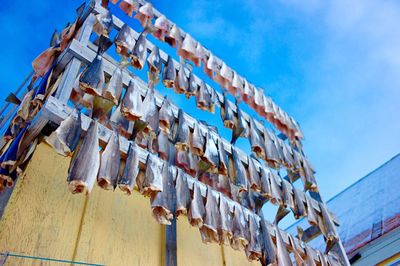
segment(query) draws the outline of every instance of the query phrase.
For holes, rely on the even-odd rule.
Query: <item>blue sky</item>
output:
[[[324,198],[328,199],[400,152],[400,27],[400,3],[396,1],[364,0],[351,0],[319,1],[315,0],[243,1],[215,1],[211,0],[195,1],[176,0],[172,1],[153,1],[155,6],[254,84],[259,86],[300,123],[305,135],[304,149],[317,171],[317,179]],[[50,35],[55,28],[60,29],[68,22],[74,19],[74,11],[81,1],[28,1],[16,0],[3,2],[0,8],[0,31],[2,35],[0,46],[0,89],[3,95],[16,88],[30,69],[31,61],[48,46]],[[192,110],[199,118],[208,119],[212,116]],[[179,103],[183,98],[171,98]]]

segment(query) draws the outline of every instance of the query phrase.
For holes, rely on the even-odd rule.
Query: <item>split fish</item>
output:
[[[319,227],[321,231],[324,235],[326,240],[326,246],[325,253],[327,254],[338,241],[339,239],[335,232],[335,226],[330,215],[328,211],[323,203],[319,203],[320,208],[321,212],[322,215],[319,223]]]
[[[250,214],[252,215],[249,215],[249,227],[250,235],[249,242],[245,249],[247,258],[251,261],[257,260],[261,258],[262,256],[262,249],[260,241],[260,224],[259,226],[260,218],[254,214]]]
[[[294,255],[295,260],[296,264],[296,266],[299,265],[306,265],[304,264],[305,262],[303,258],[302,258],[301,254],[304,254],[305,252],[304,248],[299,245],[301,244],[298,244],[291,234],[288,234],[288,239],[290,244],[292,248],[292,252]]]
[[[194,75],[192,72],[189,74],[189,78],[188,85],[187,89],[185,93],[186,98],[188,98],[188,100],[191,96],[195,96],[198,90],[198,86]]]
[[[223,143],[220,137],[217,140],[217,147],[219,159],[219,162],[218,173],[221,175],[227,176],[228,174],[228,170],[227,157]]]
[[[138,10],[139,3],[135,0],[123,0],[119,5],[120,8],[130,17],[132,17],[133,13],[133,12]]]
[[[241,77],[234,71],[233,70],[233,74],[232,81],[227,88],[230,93],[236,97],[238,97],[239,92],[242,90],[243,86],[243,81]]]
[[[53,64],[56,57],[61,51],[61,49],[59,46],[55,46],[49,48],[42,52],[39,56],[34,59],[32,63],[32,67],[37,75],[41,77],[42,77],[46,74]]]
[[[114,40],[115,46],[116,44],[116,49],[117,53],[123,56],[128,57],[131,50],[135,45],[135,39],[133,36],[133,32],[131,28],[126,24],[124,24],[119,31]],[[121,4],[123,3],[122,1]]]
[[[30,120],[32,108],[31,103],[34,92],[33,88],[32,90],[28,91],[25,95],[17,110],[16,114],[13,119],[11,123],[14,124],[22,124],[18,122],[25,122],[29,120]]]
[[[280,185],[278,183],[278,178],[275,173],[271,172],[270,178],[271,192],[271,198],[270,200],[272,204],[279,205],[283,205],[282,192]]]
[[[315,257],[318,255],[313,251],[315,250],[311,249],[308,245],[305,245],[306,260],[305,261],[307,266],[315,266],[317,265],[315,261]]]
[[[179,108],[178,117],[178,127],[175,138],[175,147],[180,150],[187,150],[189,146],[189,132],[190,134],[189,126],[184,116],[183,110]]]
[[[175,202],[171,202],[173,190],[175,190],[174,181],[176,174],[176,168],[169,166],[165,164],[162,171],[162,175],[161,180],[162,178],[163,187],[162,191],[156,193],[151,197],[151,201],[152,215],[158,223],[165,225],[170,225],[173,218],[173,208],[172,204],[175,204]]]
[[[148,32],[145,31],[141,32],[136,42],[131,50],[131,52],[130,57],[132,66],[136,69],[143,69],[144,65],[146,61],[147,53],[147,42],[146,38]]]
[[[128,139],[130,139],[134,129],[134,122],[129,121],[125,118],[121,112],[121,105],[118,105],[112,113],[110,119],[110,120],[118,130],[118,133]]]
[[[60,50],[61,52],[64,51],[72,39],[75,35],[79,27],[78,28],[78,23],[77,23],[80,18],[79,9],[78,10],[78,15],[74,23],[70,24],[69,22],[67,25],[63,30],[61,33]]]
[[[159,111],[159,129],[164,132],[168,134],[172,131],[170,129],[173,127],[175,120],[172,109],[170,100],[165,97],[161,107]]]
[[[236,148],[232,147],[232,155],[229,162],[230,163],[229,168],[229,175],[234,182],[235,185],[239,187],[239,192],[242,191],[247,191],[249,186],[249,184],[246,175],[246,169],[245,169],[243,164],[239,157],[238,153],[236,150]]]
[[[242,208],[239,204],[235,203],[233,219],[232,224],[232,231],[233,235],[231,239],[231,243],[230,244],[233,249],[238,250],[245,250],[245,249],[248,244],[248,238],[247,240],[245,231],[247,230],[246,226],[247,224],[245,220],[244,215]]]
[[[82,133],[81,122],[82,122],[81,117],[81,113],[75,108],[66,119],[61,122],[59,127],[48,137],[45,138],[47,143],[53,147],[58,153],[64,156],[71,156],[74,151],[78,145]]]
[[[269,179],[272,174],[271,174],[270,170],[263,166],[261,168],[260,182],[261,184],[261,194],[266,198],[270,199],[272,194],[271,191],[271,187]]]
[[[112,76],[109,82],[106,86],[102,93],[102,96],[106,99],[110,100],[111,101],[116,105],[118,105],[121,95],[123,87],[122,77],[123,73],[123,69],[124,69],[126,65],[126,61],[123,59],[119,65],[113,72]]]
[[[219,222],[218,226],[217,224],[217,229],[219,237],[219,244],[229,245],[230,244],[230,240],[233,236],[232,213],[231,208],[227,198],[221,195],[220,197],[219,210],[220,217]]]
[[[240,92],[242,100],[248,104],[250,105],[251,101],[254,96],[254,87],[250,85],[248,81],[245,78],[244,83],[244,85],[242,91]]]
[[[199,158],[191,152],[188,149],[187,154],[188,162],[188,166],[187,173],[192,176],[196,176],[199,170],[198,166],[199,162]]]
[[[154,16],[154,14],[152,4],[151,4],[147,2],[139,8],[137,13],[135,16],[136,19],[139,20],[139,21],[143,27],[143,28],[147,28],[151,23],[152,19]]]
[[[176,24],[173,24],[170,29],[169,31],[164,38],[165,42],[167,42],[170,46],[176,48],[174,47],[180,46],[180,45],[182,42],[181,32],[180,31]]]
[[[158,75],[161,71],[162,67],[162,63],[160,55],[159,48],[156,46],[155,45],[147,59],[147,62],[150,73],[151,72]]]
[[[265,117],[268,121],[272,122],[273,120],[274,111],[273,108],[273,103],[271,98],[267,96],[265,96],[264,99],[264,111]]]
[[[203,219],[205,215],[206,210],[205,209],[203,198],[201,194],[200,187],[200,185],[195,182],[193,186],[193,194],[189,209],[188,214],[189,223],[193,226],[195,226],[201,228],[203,225]]]
[[[291,266],[293,265],[290,257],[285,244],[284,242],[279,228],[278,228],[276,224],[274,227],[275,231],[276,241],[277,252],[278,260],[277,258],[278,264],[278,266]]]
[[[286,208],[288,205],[290,208],[294,208],[295,203],[294,202],[294,197],[292,193],[293,189],[292,185],[288,182],[286,180],[282,179],[281,181],[282,191],[282,196],[283,206]]]
[[[190,199],[191,201],[190,195],[190,191],[188,185],[187,179],[185,175],[182,171],[178,170],[178,173],[176,179],[176,216],[185,215],[189,212],[188,211],[190,204]]]
[[[150,196],[154,194],[155,193],[163,191],[163,184],[162,175],[163,167],[169,167],[166,165],[164,165],[163,161],[159,159],[156,155],[152,154],[149,153],[148,158],[147,156],[146,164],[145,179],[143,180],[143,184],[141,184],[140,189],[141,189],[141,193],[146,196]]]
[[[109,190],[115,189],[119,177],[120,169],[120,148],[119,137],[118,133],[115,128],[104,150],[101,154],[100,168],[97,179],[97,183],[100,187],[104,189]]]
[[[138,149],[136,144],[132,142],[129,143],[128,155],[125,163],[125,167],[123,173],[118,181],[118,185],[121,191],[128,195],[131,195],[134,189],[136,182],[137,177],[139,173],[139,158]]]
[[[204,64],[204,72],[211,78],[215,77],[214,76],[214,73],[217,68],[218,62],[216,57],[211,53],[210,53],[206,64]]]
[[[200,230],[203,243],[219,243],[219,237],[217,229],[220,223],[221,215],[225,215],[219,213],[219,194],[213,191],[212,189],[208,188],[207,191],[207,201],[205,206],[205,210],[204,223]]]
[[[107,126],[109,122],[110,113],[114,105],[115,104],[111,101],[102,97],[96,96],[95,96],[93,100],[93,106],[91,118],[99,120],[97,121]]]
[[[107,11],[101,14],[97,14],[96,17],[96,21],[93,26],[93,30],[96,34],[100,36],[103,35],[107,37],[109,36],[109,34],[113,28],[113,21],[111,12],[107,10]]]
[[[111,46],[111,42],[106,36],[102,35],[100,38],[98,50],[95,58],[86,68],[82,73],[79,80],[80,84],[80,88],[86,93],[96,96],[101,96],[104,83],[104,76],[102,58],[103,53]]]
[[[223,102],[221,105],[221,117],[226,128],[233,129],[235,124],[234,121],[234,113],[230,105],[225,93],[223,95]]]
[[[68,171],[68,176],[67,180],[69,189],[73,194],[78,193],[82,193],[89,194],[91,191],[96,180],[99,171],[100,163],[99,145],[98,126],[98,121],[92,120],[84,138],[82,142],[78,148],[75,152],[70,164]]]
[[[228,197],[231,197],[231,186],[230,180],[228,175],[223,175],[219,174],[218,176],[217,183],[215,187],[216,190],[222,193]]]
[[[312,205],[310,197],[307,195],[305,195],[307,208],[306,209],[307,215],[307,219],[310,224],[317,227],[319,226],[318,222],[319,220],[318,213],[317,215],[316,211]]]
[[[234,117],[234,125],[232,131],[232,133],[231,144],[235,144],[237,139],[240,137],[248,137],[249,135],[249,128],[247,122],[244,118],[241,109],[238,104],[238,100],[236,98],[236,111],[237,109],[236,117]]]
[[[167,18],[163,15],[156,19],[154,25],[155,29],[153,33],[154,36],[158,39],[162,41],[166,40],[165,39],[165,34],[166,36],[170,28],[169,20],[168,22]]]
[[[265,153],[265,160],[271,168],[279,169],[280,165],[280,157],[277,146],[276,145],[272,137],[274,133],[270,133],[267,129],[264,128],[264,133]]]
[[[276,265],[277,263],[277,252],[274,244],[266,221],[262,218],[260,222],[261,235],[262,243],[262,255],[261,262],[262,260],[262,265],[269,266]]]
[[[255,159],[252,158],[254,157],[248,156],[248,160],[247,177],[248,181],[249,179],[249,184],[250,188],[256,191],[261,191],[261,187],[260,176],[255,165]]]
[[[185,59],[189,60],[195,63],[197,58],[196,55],[196,41],[188,34],[187,33],[183,40],[182,44],[179,48],[178,51],[178,55]]]
[[[169,144],[168,136],[165,132],[161,131],[159,131],[157,140],[158,146],[158,153],[160,158],[164,160],[168,160],[170,151],[169,152],[170,147]]]
[[[208,111],[213,113],[214,111],[214,105],[212,91],[210,92],[206,85],[204,81],[201,81],[201,82],[196,94],[196,107],[202,110]]]
[[[251,148],[255,155],[259,158],[264,158],[265,156],[265,148],[264,143],[262,140],[261,133],[258,129],[253,119],[250,118],[250,140]]]
[[[162,81],[163,85],[167,88],[172,88],[175,86],[175,82],[176,72],[173,60],[171,56],[168,56],[168,58],[165,66],[164,67],[162,77]]]
[[[121,113],[125,116],[127,120],[131,121],[135,121],[139,119],[143,116],[142,101],[141,94],[140,96],[139,88],[135,80],[131,79],[122,101],[121,106]]]
[[[201,160],[207,165],[206,168],[207,169],[214,173],[217,173],[220,165],[219,156],[218,150],[215,142],[213,138],[209,132],[207,132],[206,136],[205,149],[204,153],[201,157]]]
[[[192,60],[195,65],[195,66],[199,67],[201,65],[201,61],[202,62],[206,63],[206,56],[207,52],[205,48],[198,42],[197,43],[195,53],[195,55]]]
[[[250,105],[254,108],[257,113],[262,114],[264,110],[264,102],[263,97],[264,93],[262,88],[254,88],[254,91],[253,100]]]
[[[191,141],[192,139],[191,146],[191,150],[194,154],[198,156],[202,156],[204,153],[204,148],[205,140],[202,133],[199,125],[197,124],[199,123],[194,123],[192,136]]]
[[[292,208],[292,210],[296,219],[300,219],[298,218],[303,217],[307,216],[307,212],[302,198],[300,193],[297,188],[293,188],[294,198],[294,208]]]
[[[186,171],[189,167],[189,161],[186,150],[176,149],[175,158],[175,165],[182,169]]]
[[[229,84],[231,84],[233,76],[233,73],[231,69],[227,66],[225,62],[222,62],[221,68],[218,74],[218,75],[215,76],[214,79],[220,86],[227,89],[229,88]]]
[[[156,139],[159,127],[159,111],[156,102],[154,94],[154,90],[153,88],[149,88],[145,97],[142,105],[144,108],[144,114],[142,118],[142,121],[147,123],[147,125],[145,129],[144,128],[144,133],[148,134],[152,139]]]
[[[319,259],[321,266],[328,266],[329,263],[327,257],[319,250],[317,250],[317,256]]]
[[[174,87],[174,91],[179,94],[185,94],[189,86],[187,76],[186,78],[185,68],[184,64],[181,63],[178,71],[176,77],[175,75]]]

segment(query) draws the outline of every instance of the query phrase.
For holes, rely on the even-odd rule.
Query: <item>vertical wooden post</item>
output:
[[[165,266],[177,266],[177,235],[176,212],[176,190],[173,178],[169,175],[168,184],[168,190],[169,194],[168,201],[168,206],[173,214],[174,217],[170,225],[165,226]],[[172,147],[170,147],[169,158],[169,164],[173,164],[175,157],[175,149]]]

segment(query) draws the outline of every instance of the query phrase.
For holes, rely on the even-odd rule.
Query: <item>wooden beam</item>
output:
[[[49,120],[57,124],[59,124],[72,112],[72,108],[61,102],[53,97],[50,97],[49,99],[43,107],[43,111],[41,114],[44,118]],[[105,146],[109,139],[113,131],[109,129],[100,124],[99,125],[99,139],[103,146]],[[185,174],[190,188],[191,184],[195,183],[199,185],[204,198],[207,186],[196,179],[186,174]],[[120,135],[120,149],[122,154],[126,156],[128,151],[129,141],[124,137]],[[140,147],[137,147],[140,162],[144,164],[146,163],[148,153],[149,152]],[[82,121],[82,129],[86,132],[92,120],[92,119],[84,114],[81,115]],[[288,233],[281,229],[279,229],[283,239],[290,252],[290,242],[288,237]],[[274,225],[267,221],[266,222],[272,236],[275,237]],[[245,213],[253,215],[258,215],[243,206],[242,208]],[[240,204],[228,198],[227,199],[231,204],[235,205]],[[294,239],[300,246],[300,240],[294,238]]]

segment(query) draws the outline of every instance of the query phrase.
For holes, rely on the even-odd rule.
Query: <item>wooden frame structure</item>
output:
[[[93,0],[86,3],[85,13],[80,17],[84,21],[78,35],[72,41],[63,53],[58,57],[56,66],[53,72],[53,76],[57,76],[62,75],[56,92],[54,96],[50,96],[45,102],[43,107],[32,122],[27,134],[27,140],[33,140],[38,136],[49,122],[59,124],[68,117],[72,110],[68,103],[74,82],[80,71],[81,65],[90,63],[96,56],[96,45],[90,41],[90,37],[93,31],[93,22],[96,14],[102,14],[107,11],[100,5],[100,1]],[[165,265],[171,266],[177,265],[176,252],[176,222],[174,218],[171,226],[166,227]],[[304,203],[309,201],[316,212],[321,212],[320,204],[323,204],[320,194],[317,192],[306,193],[298,190]],[[124,69],[123,76],[124,87],[128,85],[129,81],[133,78],[139,86],[143,97],[147,90],[147,84],[143,80]],[[113,58],[105,54],[103,58],[104,70],[106,75],[111,76],[118,64]],[[349,265],[347,257],[340,239],[331,252],[334,252],[343,265]],[[302,241],[307,242],[313,238],[320,234],[319,228],[311,227],[305,230]],[[100,129],[99,134],[101,143],[105,145],[113,132],[100,124]],[[223,146],[227,154],[230,154],[232,150],[232,145],[216,133],[212,132],[215,138],[222,140]],[[122,156],[126,156],[129,146],[128,140],[120,136],[120,147]],[[7,114],[2,116],[1,127],[11,117],[15,114],[16,107],[12,107]],[[82,128],[85,132],[90,125],[91,118],[82,113]],[[0,198],[0,212],[7,202],[12,190]],[[113,25],[116,30],[120,30],[124,23],[113,15]],[[248,164],[248,156],[243,151],[238,150],[240,160],[246,165]],[[185,113],[185,116],[191,127],[199,121]],[[142,163],[145,163],[147,156],[147,151],[140,149],[140,159]],[[290,241],[285,231],[281,232],[284,241],[289,248]],[[161,106],[163,98],[160,94],[156,93],[156,101],[158,106]],[[168,55],[164,52],[160,50],[161,60],[166,63]],[[173,105],[172,109],[175,117],[178,118],[178,107]],[[147,46],[150,53],[155,45],[147,40]],[[232,109],[236,112],[236,106],[233,102],[228,102]],[[160,12],[154,9],[155,17],[163,16]],[[258,172],[263,166],[257,162],[256,165]],[[133,30],[135,39],[139,38],[139,33]],[[244,113],[244,118],[249,122],[250,116]],[[28,79],[28,77],[17,91],[19,92]],[[196,83],[200,84],[201,80],[195,76]],[[287,182],[284,178],[280,178],[279,182]],[[221,93],[217,92],[218,97],[222,97]],[[141,5],[147,2],[140,0]],[[338,221],[334,219],[335,224],[338,225]],[[175,62],[175,68],[179,65]],[[7,106],[2,109],[3,113]],[[205,129],[204,125],[198,124]],[[197,182],[193,180],[189,182]]]

